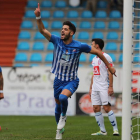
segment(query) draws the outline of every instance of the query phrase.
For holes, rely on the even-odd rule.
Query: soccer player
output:
[[[2,70],[0,66],[0,100],[4,98],[3,89],[3,79]]]
[[[94,48],[84,43],[82,43],[78,41],[73,40],[72,37],[75,33],[76,32],[76,28],[75,27],[71,22],[67,21],[64,22],[63,25],[61,32],[61,38],[57,36],[53,35],[47,30],[45,29],[41,19],[40,12],[40,7],[38,2],[38,7],[34,12],[36,16],[38,27],[39,30],[41,34],[43,34],[46,39],[54,44],[53,59],[52,65],[51,72],[55,74],[54,86],[54,96],[56,103],[55,112],[55,116],[57,124],[57,130],[56,139],[61,139],[63,135],[58,135],[64,132],[64,128],[66,120],[66,115],[68,104],[68,97],[69,97],[75,92],[78,87],[79,83],[79,79],[77,75],[78,68],[79,62],[79,58],[82,52],[97,54],[105,63],[113,75],[114,73],[115,75],[115,69],[111,67],[101,52]]]
[[[96,133],[92,133],[91,135],[107,135],[107,133],[104,124],[104,119],[101,112],[101,107],[102,105],[106,113],[108,113],[108,117],[113,127],[113,134],[114,136],[118,136],[119,134],[117,126],[116,118],[113,111],[111,109],[110,99],[111,97],[109,96],[113,95],[113,76],[108,70],[104,62],[97,56],[95,56],[92,61],[93,71],[93,75],[91,79],[91,82],[89,94],[90,95],[93,107],[93,111],[95,112],[95,118],[99,127],[100,127],[100,131]],[[103,54],[106,58],[112,67],[113,67],[113,63],[111,57],[107,54],[103,52],[102,51],[102,50],[104,46],[104,41],[101,39],[92,39],[92,46],[98,50],[103,53]]]

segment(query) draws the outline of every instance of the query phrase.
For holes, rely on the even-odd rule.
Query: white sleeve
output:
[[[94,68],[95,63],[94,60],[94,59],[93,57],[92,62],[93,63],[91,63]]]
[[[106,58],[108,62],[109,62],[112,67],[114,67],[114,65],[112,59],[108,54],[106,57]]]

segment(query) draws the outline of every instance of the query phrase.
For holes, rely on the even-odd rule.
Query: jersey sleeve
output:
[[[94,68],[95,65],[95,59],[94,58],[96,57],[93,58],[91,63]]]
[[[0,72],[2,72],[1,66],[0,68]]]
[[[81,52],[84,52],[89,53],[91,50],[91,46],[90,46],[85,43],[81,43]]]
[[[106,57],[106,58],[109,63],[111,66],[112,68],[114,65],[112,59],[108,54]]]
[[[51,37],[50,41],[48,41],[54,43],[52,44],[57,44],[60,39],[58,36],[52,34]]]

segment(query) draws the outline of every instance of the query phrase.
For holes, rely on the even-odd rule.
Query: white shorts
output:
[[[104,90],[102,91],[92,91],[91,96],[92,105],[106,105],[110,104],[111,98],[108,94],[108,90]]]

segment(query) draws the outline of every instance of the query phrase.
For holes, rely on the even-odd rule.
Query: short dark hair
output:
[[[103,49],[104,45],[104,41],[102,39],[98,38],[94,38],[93,40],[92,38],[92,43],[94,40],[95,44],[98,44],[101,50]]]
[[[76,29],[76,28],[74,24],[69,21],[65,21],[64,23],[63,21],[63,25],[68,25],[71,31],[72,30],[74,33],[75,35]]]

